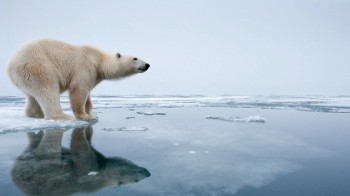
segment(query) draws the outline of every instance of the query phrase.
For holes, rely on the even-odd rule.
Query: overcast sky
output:
[[[53,1],[37,0],[26,1],[10,0],[12,1],[0,0],[0,95],[23,95],[10,81],[6,72],[7,63],[13,53],[22,43],[32,39],[43,38],[53,38],[76,44],[90,44],[106,51],[126,53],[134,55],[150,63],[152,67],[146,73],[133,76],[124,80],[103,82],[93,90],[93,94],[184,94],[188,93],[215,94],[322,94],[326,95],[343,94],[350,94],[350,0],[254,0],[227,1],[211,0],[175,0],[169,1],[151,0],[106,1],[70,0]]]

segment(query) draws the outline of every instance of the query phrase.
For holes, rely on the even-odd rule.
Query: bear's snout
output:
[[[147,71],[149,69],[150,65],[147,63],[139,67],[139,70],[143,72]]]

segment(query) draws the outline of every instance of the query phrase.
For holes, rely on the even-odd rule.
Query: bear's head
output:
[[[102,64],[99,69],[98,73],[101,78],[104,79],[118,79],[132,75],[138,73],[142,73],[146,71],[150,68],[150,65],[142,60],[136,57],[119,53],[117,53],[113,55],[109,55],[108,57],[104,58]]]
[[[142,73],[148,70],[150,66],[149,64],[141,60],[136,57],[131,56],[127,55],[123,55],[117,52],[116,57],[118,61],[124,69],[129,70],[134,73]]]

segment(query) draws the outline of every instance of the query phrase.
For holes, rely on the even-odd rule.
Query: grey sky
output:
[[[0,95],[22,95],[9,80],[6,73],[7,62],[16,49],[25,41],[38,38],[53,38],[77,44],[89,44],[105,50],[132,54],[150,63],[151,67],[149,71],[120,81],[103,82],[92,91],[96,94],[135,94],[154,93],[165,94],[192,93],[219,94],[350,94],[350,1],[332,0],[325,1],[319,0],[244,0],[238,1],[178,0],[156,1],[158,0],[98,1],[75,0],[51,1],[38,0],[24,1],[13,0],[9,1],[0,0],[0,41],[1,45],[0,60]]]

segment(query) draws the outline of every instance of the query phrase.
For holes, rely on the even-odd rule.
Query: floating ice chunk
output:
[[[137,114],[146,115],[166,115],[166,113],[157,113],[150,111],[146,111],[144,112],[141,111],[137,112]]]
[[[74,128],[96,123],[97,122],[90,122],[78,120],[47,120],[43,119],[29,118],[25,116],[22,108],[14,109],[16,108],[1,108],[0,119],[0,134],[11,133],[9,132],[29,131],[33,131],[46,129],[53,128]]]
[[[251,122],[264,123],[265,121],[266,120],[262,117],[258,115],[254,116],[249,116],[244,118],[240,117],[224,116],[219,115],[215,116],[215,115],[213,116],[206,116],[207,119],[212,119],[225,121],[230,122]]]
[[[189,151],[188,153],[192,154],[196,154],[198,152],[194,151]]]
[[[92,176],[90,175],[94,176],[98,174],[100,172],[92,171],[87,174],[90,176]]]
[[[262,117],[258,115],[254,116],[249,116],[246,118],[241,119],[245,122],[261,122],[261,123],[265,122],[265,118]]]
[[[173,143],[174,147],[175,146],[181,145],[178,143]]]
[[[148,128],[147,127],[131,126],[132,127],[128,127],[112,128],[104,128],[101,130],[108,131],[136,131],[143,132],[148,130]]]

